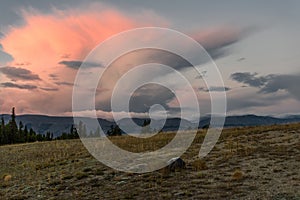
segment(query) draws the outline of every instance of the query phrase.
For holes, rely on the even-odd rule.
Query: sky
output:
[[[300,2],[296,0],[278,1],[241,1],[235,0],[223,1],[166,1],[112,0],[108,1],[82,0],[27,0],[21,1],[13,0],[1,2],[0,14],[0,113],[9,113],[12,107],[16,107],[17,114],[72,115],[72,92],[76,87],[75,78],[80,66],[92,50],[102,42],[118,33],[136,28],[149,27],[159,27],[172,29],[184,33],[202,45],[209,54],[218,68],[224,81],[224,88],[219,85],[206,86],[204,80],[207,75],[204,69],[200,75],[193,77],[193,73],[185,60],[171,53],[151,50],[131,52],[118,58],[109,66],[97,87],[95,107],[99,117],[108,118],[112,117],[110,104],[114,86],[121,77],[136,66],[149,63],[159,63],[170,66],[193,80],[192,86],[196,94],[202,115],[211,113],[209,91],[216,93],[225,90],[227,98],[227,115],[251,114],[262,115],[284,115],[300,113],[300,67],[300,24]],[[130,101],[129,110],[132,116],[145,116],[153,104],[161,104],[168,114],[177,116],[179,107],[176,92],[160,85],[146,84],[136,89]],[[173,72],[155,70],[154,64],[150,71],[133,74],[122,84],[124,94],[142,78],[152,79],[176,86],[176,90],[185,90],[184,86],[174,76]],[[111,44],[113,48],[129,45],[135,41],[123,41],[117,44]],[[90,115],[91,106],[77,111],[80,115]],[[184,103],[189,105],[192,94],[184,93]],[[158,39],[156,35],[137,35],[143,39]],[[94,63],[89,63],[91,73],[102,65]],[[117,103],[122,104],[122,98],[120,94]],[[126,111],[121,109],[116,111],[121,115]],[[190,49],[183,44],[183,49]],[[81,101],[85,101],[83,96]]]

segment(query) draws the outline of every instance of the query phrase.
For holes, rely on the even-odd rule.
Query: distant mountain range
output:
[[[74,124],[73,117],[46,116],[46,115],[20,115],[16,117],[17,124],[20,121],[30,129],[31,128],[37,132],[44,134],[49,131],[55,135],[53,136],[58,136],[65,132],[70,132],[71,125]],[[256,126],[265,125],[282,124],[289,123],[300,122],[300,115],[291,115],[284,117],[259,116],[253,115],[243,115],[239,116],[226,116],[224,127],[235,127]],[[156,130],[169,131],[173,131],[178,130],[179,124],[181,123],[183,129],[188,129],[192,127],[197,127],[196,124],[183,119],[177,118],[168,118],[164,124],[158,120],[152,122],[156,128]],[[131,132],[135,132],[139,131],[138,127],[143,125],[145,119],[137,118],[132,119],[138,126],[126,126],[130,123],[130,119],[123,119],[117,122],[120,126],[127,127],[127,130]],[[116,123],[108,120],[99,118],[98,120],[104,132],[108,131],[112,125],[116,125]],[[87,133],[91,130],[96,132],[96,126],[91,125],[93,120],[90,118],[77,118],[84,122],[90,130],[88,128]],[[198,128],[202,128],[210,124],[210,116],[205,117],[201,118]],[[4,114],[0,116],[2,116],[7,123],[10,119],[10,115]]]

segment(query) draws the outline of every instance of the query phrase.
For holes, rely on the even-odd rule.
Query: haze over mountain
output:
[[[73,117],[57,116],[35,115],[20,115],[16,117],[17,124],[20,121],[29,128],[31,128],[37,132],[44,134],[48,132],[48,131],[54,134],[55,137],[60,135],[64,132],[69,133],[72,124],[74,124]],[[242,115],[240,116],[227,116],[225,122],[224,127],[237,127],[254,126],[265,125],[282,124],[289,123],[300,122],[300,115],[291,115],[284,117],[259,116],[253,115]],[[181,121],[182,121],[182,129],[186,130],[192,127],[196,127],[196,124],[187,120],[182,120],[179,118],[170,118],[166,120],[166,121],[161,131],[177,131]],[[98,122],[100,123],[101,127],[105,133],[110,129],[112,125],[116,126],[115,122],[104,119],[98,118]],[[92,118],[82,118],[78,119],[87,123],[87,134],[91,129],[94,133],[97,128],[92,123]],[[202,117],[198,126],[198,127],[202,128],[208,125],[210,121],[210,116]],[[136,129],[131,129],[127,125],[129,119],[125,118],[116,123],[121,126],[123,125],[131,130],[131,132],[136,132]],[[140,127],[142,126],[145,119],[141,118],[134,118],[133,121]],[[2,115],[6,123],[10,119],[10,115],[6,114],[1,115]],[[160,129],[156,129],[157,131]]]

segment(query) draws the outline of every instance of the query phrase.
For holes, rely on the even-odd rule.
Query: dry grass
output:
[[[154,199],[270,199],[275,198],[296,199],[300,197],[300,175],[299,170],[300,158],[300,124],[225,129],[213,151],[204,159],[200,160],[197,156],[205,134],[204,130],[199,131],[192,145],[182,157],[186,164],[186,169],[175,172],[170,172],[163,169],[151,173],[141,174],[123,173],[109,168],[99,162],[90,155],[79,140],[40,142],[28,144],[0,146],[1,157],[0,162],[0,193],[1,199]],[[175,133],[162,133],[147,139],[138,139],[130,136],[114,137],[110,138],[112,142],[124,149],[134,152],[141,152],[157,150],[171,141],[174,137]]]
[[[207,170],[208,168],[205,161],[200,159],[196,159],[198,160],[193,161],[191,164],[194,170],[198,171],[203,170]]]
[[[236,169],[233,173],[232,175],[232,179],[236,181],[238,181],[244,178],[244,174],[240,169]]]

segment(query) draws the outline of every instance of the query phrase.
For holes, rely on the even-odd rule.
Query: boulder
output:
[[[176,157],[171,159],[167,162],[168,164],[167,169],[168,167],[169,171],[175,171],[183,169],[186,167],[186,163],[179,157]]]

